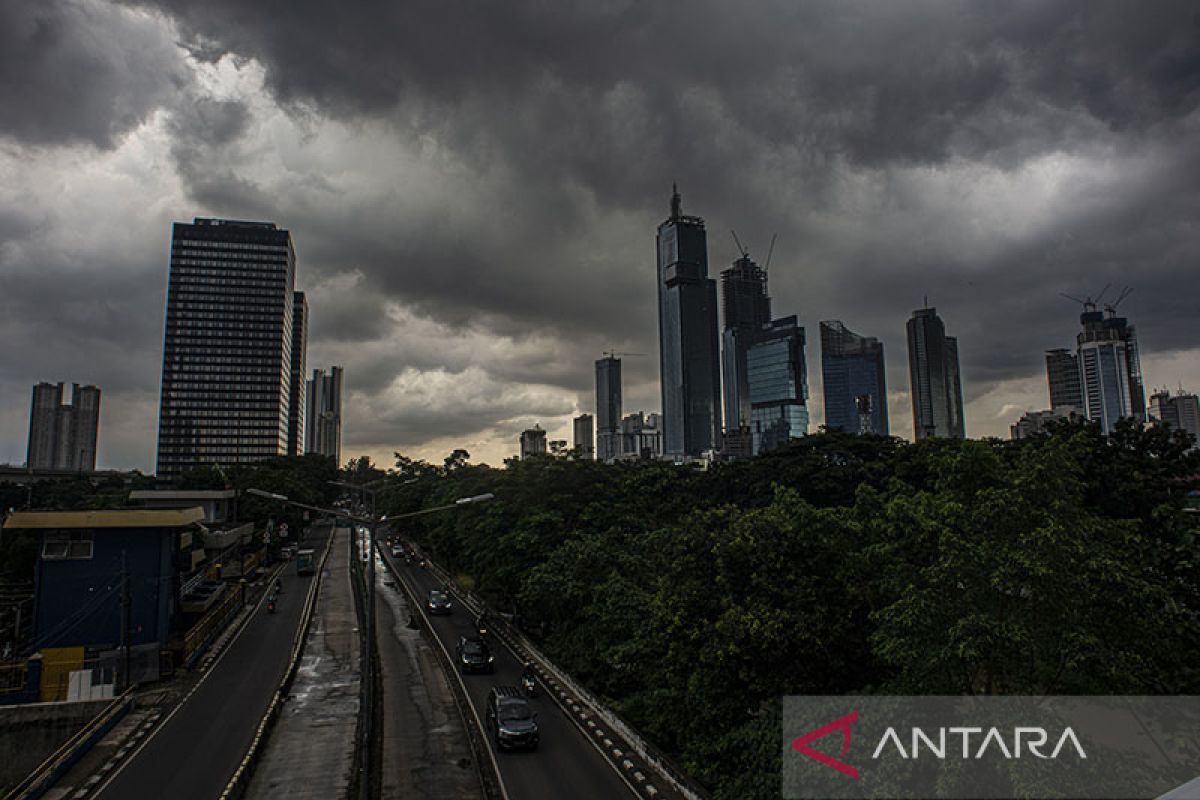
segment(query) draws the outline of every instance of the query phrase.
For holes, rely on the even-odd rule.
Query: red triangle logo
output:
[[[844,759],[850,747],[852,735],[851,726],[858,718],[858,711],[854,709],[851,713],[830,723],[815,729],[793,740],[791,744],[792,749],[855,780],[859,777],[858,770],[839,759]],[[809,743],[825,737],[839,730],[842,734],[842,747],[840,755],[836,758],[810,747]]]

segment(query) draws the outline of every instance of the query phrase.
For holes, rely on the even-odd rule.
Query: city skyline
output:
[[[730,227],[759,259],[776,232],[771,295],[810,332],[810,368],[819,319],[841,319],[879,339],[888,351],[888,409],[895,434],[911,439],[904,322],[926,293],[960,341],[967,433],[1003,437],[1024,411],[1047,408],[1045,352],[1074,341],[1073,305],[1058,294],[1093,295],[1107,283],[1137,286],[1121,310],[1136,324],[1144,384],[1200,388],[1200,347],[1186,290],[1198,255],[1195,74],[1184,68],[1196,47],[1190,6],[1164,4],[1152,15],[1104,4],[975,7],[965,14],[938,2],[907,10],[843,4],[697,6],[675,52],[649,34],[668,25],[664,10],[627,9],[621,22],[588,5],[561,4],[550,16],[516,3],[503,19],[472,19],[443,7],[428,22],[456,29],[455,45],[476,55],[448,68],[423,47],[419,25],[384,45],[374,35],[388,20],[352,20],[335,32],[304,5],[282,21],[256,8],[233,15],[221,0],[202,14],[183,2],[46,4],[17,0],[0,11],[0,46],[20,56],[0,74],[0,93],[10,111],[0,122],[0,275],[0,329],[9,348],[0,364],[0,462],[22,463],[26,447],[29,385],[63,376],[104,387],[98,466],[153,470],[169,222],[203,216],[272,220],[294,232],[304,252],[303,290],[311,311],[308,360],[350,369],[343,451],[390,466],[393,451],[438,462],[456,446],[493,465],[514,452],[518,434],[538,420],[552,439],[570,439],[572,417],[593,410],[595,355],[605,350],[658,352],[652,238],[673,180],[708,224],[710,273],[740,257]],[[624,362],[624,405],[649,411],[660,408],[657,362],[653,357]],[[820,370],[810,369],[810,431],[824,422]],[[752,52],[730,46],[732,19]]]

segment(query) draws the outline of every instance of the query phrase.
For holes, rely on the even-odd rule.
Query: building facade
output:
[[[697,456],[717,446],[721,427],[721,390],[716,281],[708,277],[707,242],[704,221],[698,217],[682,215],[680,194],[675,190],[672,197],[670,217],[659,226],[656,240],[660,338],[660,370],[665,454],[669,456]]]
[[[308,312],[306,298],[303,292],[293,292],[292,343],[288,429],[288,455],[293,456],[303,455],[305,451],[306,403],[306,355]]]
[[[157,456],[157,475],[172,478],[200,465],[247,463],[289,453],[294,344],[293,327],[296,255],[290,233],[271,223],[197,218],[191,223],[174,223],[167,300]]]
[[[746,358],[747,350],[756,334],[771,322],[771,301],[767,291],[767,273],[744,253],[727,269],[721,272],[722,315],[723,319],[722,344],[722,357],[724,420],[726,431],[735,431],[750,424],[750,406]]]
[[[659,414],[638,412],[622,417],[620,431],[620,451],[617,457],[622,460],[654,460],[662,457],[662,439],[661,418]]]
[[[804,353],[805,332],[793,315],[772,322],[758,334],[747,350],[747,371],[751,410],[750,425],[754,455],[779,447],[807,434],[809,419],[807,404],[808,392],[806,362]]]
[[[523,431],[520,436],[520,458],[523,460],[534,455],[543,455],[547,453],[547,444],[546,433],[539,425],[535,424],[534,428]]]
[[[1081,409],[1068,406],[1060,406],[1053,409],[1027,412],[1015,424],[1010,427],[1010,437],[1014,440],[1026,438],[1035,434],[1044,432],[1053,424],[1083,418]]]
[[[1152,394],[1150,401],[1150,418],[1164,422],[1172,428],[1188,431],[1194,439],[1193,447],[1200,441],[1200,402],[1195,394],[1185,392],[1181,389],[1174,395],[1164,388]]]
[[[622,416],[622,384],[621,361],[610,355],[595,361],[596,401],[596,442],[597,460],[610,463],[620,455],[620,428]]]
[[[946,336],[943,321],[937,316],[935,307],[915,310],[907,325],[907,334],[915,439],[932,437],[965,438],[965,425],[957,343],[957,338]]]
[[[573,423],[573,445],[578,458],[588,460],[595,460],[594,431],[594,419],[592,415],[586,413],[574,418]]]
[[[1059,348],[1046,351],[1045,356],[1051,408],[1066,408],[1083,409],[1084,405],[1078,355],[1065,348]]]
[[[1104,433],[1111,433],[1120,418],[1131,418],[1137,422],[1145,421],[1145,400],[1135,328],[1124,317],[1117,317],[1111,309],[1106,315],[1090,304],[1080,316],[1082,329],[1077,336],[1077,351],[1083,406],[1088,418],[1099,423]]]
[[[63,383],[53,384],[42,382],[33,387],[26,466],[31,470],[52,470],[95,471],[101,392],[96,386],[72,384],[71,403],[63,404]]]
[[[839,320],[820,322],[823,389],[826,429],[838,429],[853,433],[868,433],[885,436],[889,435],[888,407],[883,345],[877,338],[862,336],[851,331]]]
[[[343,367],[333,366],[328,374],[320,369],[313,369],[312,378],[307,383],[307,412],[308,418],[305,445],[305,452],[331,456],[337,465],[341,466],[340,447],[342,412]]]

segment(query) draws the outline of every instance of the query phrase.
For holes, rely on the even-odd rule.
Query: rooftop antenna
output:
[[[744,259],[749,259],[749,254],[742,244],[737,236],[735,231],[731,229],[730,232],[734,240],[739,252]]]
[[[774,248],[776,242],[777,234],[773,234],[771,240],[767,258],[765,263],[763,267],[764,271],[768,270],[769,268]]]

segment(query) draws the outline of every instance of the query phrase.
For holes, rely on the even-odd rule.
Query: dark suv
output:
[[[496,686],[490,690],[487,701],[486,716],[486,725],[492,734],[499,749],[511,749],[520,748],[534,750],[538,749],[539,737],[537,718],[529,703],[515,686]]]
[[[428,592],[427,601],[427,608],[429,613],[442,615],[451,613],[452,604],[450,599],[446,592],[437,589],[433,589]]]
[[[456,650],[458,665],[462,673],[481,672],[494,673],[494,658],[486,642],[478,636],[460,636]]]

